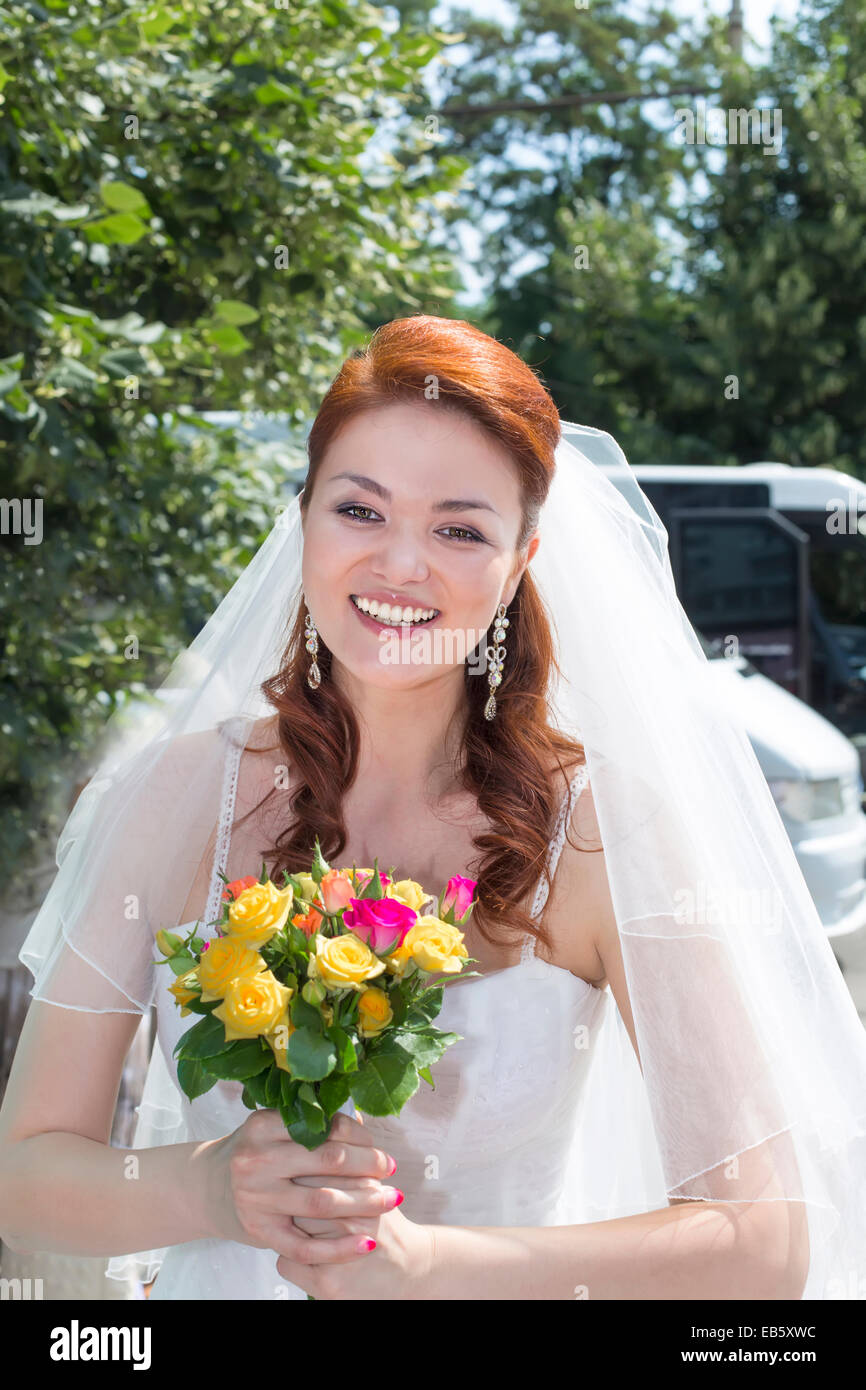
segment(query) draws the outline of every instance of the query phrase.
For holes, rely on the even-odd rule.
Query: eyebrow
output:
[[[481,499],[443,499],[433,504],[433,510],[439,512],[453,512],[472,509],[486,510],[499,515],[495,508],[487,502]],[[392,500],[392,493],[381,484],[370,478],[352,473],[344,472],[333,476],[328,482],[336,482],[342,480],[347,480],[362,488],[371,492],[388,502]]]

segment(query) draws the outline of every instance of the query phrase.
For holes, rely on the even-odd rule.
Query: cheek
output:
[[[472,611],[485,611],[492,608],[503,587],[508,571],[507,559],[500,554],[491,554],[489,550],[479,550],[460,558],[460,563],[453,563],[445,572],[447,588],[461,606]]]
[[[318,594],[319,602],[324,604],[339,602],[350,590],[350,574],[361,557],[360,548],[354,537],[347,537],[345,531],[330,524],[327,519],[314,521],[310,520],[305,534],[302,566],[305,592]]]

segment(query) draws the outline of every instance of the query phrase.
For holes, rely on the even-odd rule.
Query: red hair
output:
[[[478,883],[472,920],[488,942],[492,923],[537,936],[550,950],[551,942],[520,907],[539,879],[564,789],[557,791],[552,772],[556,765],[573,777],[575,766],[584,763],[584,747],[548,724],[548,690],[556,665],[551,628],[529,568],[525,569],[509,609],[507,656],[492,722],[482,715],[489,693],[486,681],[471,678],[466,664],[466,716],[460,780],[493,827],[472,841],[480,853],[473,871]],[[532,369],[507,347],[467,322],[421,314],[388,322],[374,333],[368,346],[347,358],[324,398],[307,440],[309,467],[300,506],[308,508],[322,460],[341,429],[358,414],[400,402],[424,403],[435,386],[435,407],[462,411],[508,451],[520,472],[523,521],[516,545],[519,551],[534,530],[552,479],[561,429],[557,406]],[[332,656],[320,637],[318,661],[322,679],[316,692],[308,686],[303,604],[300,608],[277,672],[261,686],[277,715],[278,740],[286,763],[299,777],[291,808],[294,820],[262,854],[274,863],[272,876],[308,868],[317,834],[326,860],[338,860],[347,842],[341,799],[357,775],[359,728],[352,705],[330,678]],[[429,884],[431,894],[445,886]]]

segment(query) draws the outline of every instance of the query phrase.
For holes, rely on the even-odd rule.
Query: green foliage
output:
[[[363,341],[386,303],[407,312],[450,294],[451,261],[428,245],[434,198],[454,185],[464,165],[430,147],[419,122],[405,120],[407,103],[422,100],[421,71],[441,45],[429,35],[395,27],[367,0],[329,0],[280,6],[258,0],[202,8],[187,0],[143,6],[130,0],[53,0],[45,6],[11,0],[0,18],[0,443],[5,497],[42,505],[42,543],[26,545],[23,534],[4,535],[0,564],[4,612],[0,690],[0,831],[9,859],[19,865],[52,842],[68,810],[70,778],[89,775],[93,742],[111,712],[157,685],[252,555],[303,471],[302,449],[288,449],[278,468],[202,418],[202,410],[284,410],[301,435],[344,354]]]
[[[727,15],[703,17],[695,29],[663,8],[638,17],[609,0],[576,10],[570,0],[516,0],[514,28],[457,12],[453,22],[465,31],[469,57],[448,70],[442,106],[529,101],[537,108],[454,116],[452,149],[473,160],[471,189],[449,215],[479,224],[479,205],[497,214],[485,227],[480,260],[491,279],[480,322],[540,370],[565,418],[612,431],[634,462],[745,462],[762,459],[831,466],[866,477],[866,397],[862,390],[866,344],[866,122],[862,100],[866,73],[866,12],[856,0],[806,0],[791,26],[779,21],[765,62],[747,62],[731,48]],[[781,112],[779,153],[753,131],[751,141],[686,143],[677,129],[677,112],[700,107]],[[569,94],[661,93],[662,100],[599,101],[583,106],[555,104]]]

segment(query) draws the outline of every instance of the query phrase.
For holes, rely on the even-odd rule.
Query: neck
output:
[[[357,787],[368,780],[381,791],[393,790],[400,802],[410,803],[441,798],[456,790],[454,767],[459,755],[466,715],[466,704],[462,665],[407,689],[387,689],[359,681],[335,660],[332,667],[332,677],[352,702],[358,721],[360,738]]]

